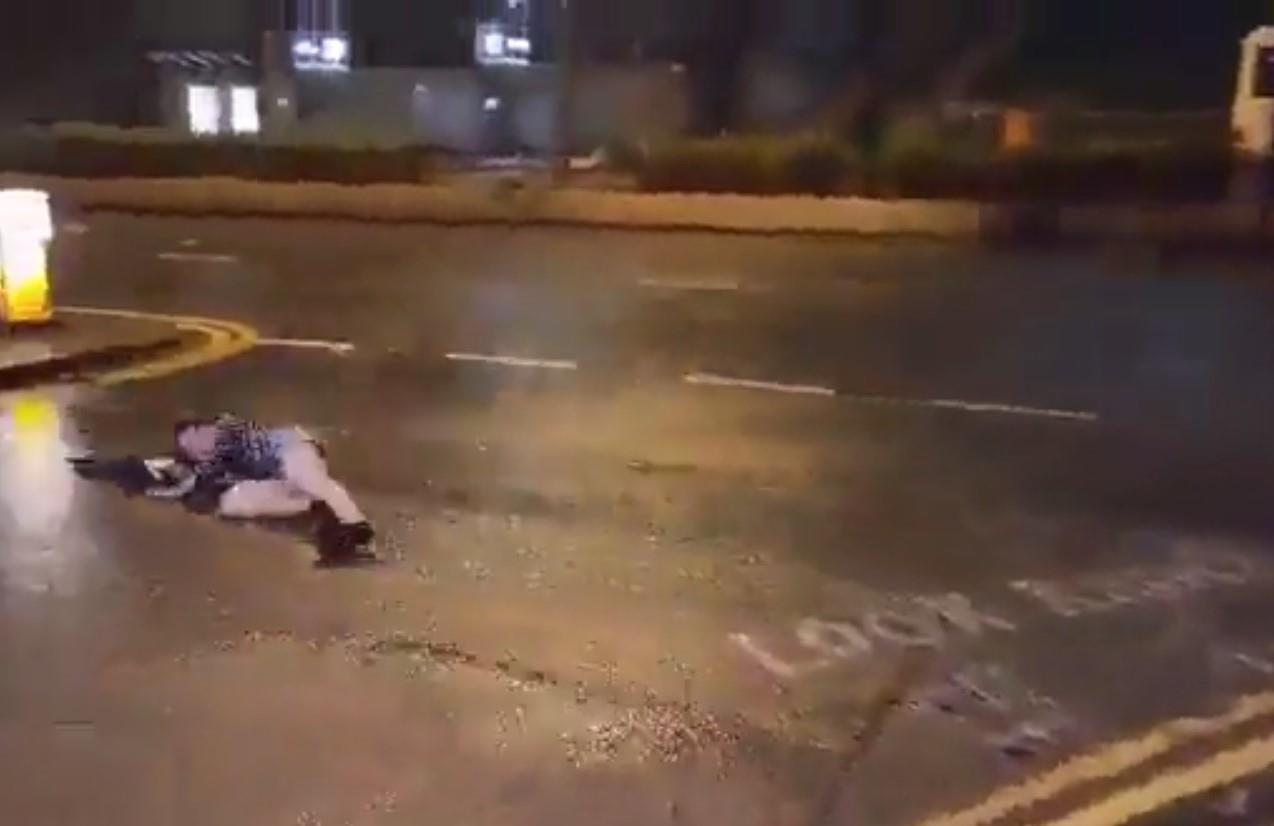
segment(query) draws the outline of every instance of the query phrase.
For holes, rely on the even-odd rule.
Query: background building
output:
[[[1118,0],[721,0],[574,0],[573,50],[585,64],[619,74],[649,75],[649,67],[682,65],[690,107],[702,129],[741,126],[791,127],[805,124],[865,71],[890,99],[923,101],[954,93],[1030,103],[1064,98],[1076,105],[1121,108],[1224,108],[1230,100],[1240,37],[1270,16],[1269,0]],[[318,65],[337,55],[354,71],[383,73],[362,92],[391,96],[399,107],[431,108],[416,98],[404,103],[391,70],[470,70],[481,53],[480,25],[498,24],[505,39],[530,66],[524,85],[543,85],[548,77],[533,66],[552,63],[563,53],[561,0],[45,0],[13,4],[0,31],[0,122],[80,120],[133,124],[155,121],[155,73],[147,54],[208,52],[232,60],[242,54],[260,72],[266,59],[263,34],[270,30],[346,37],[344,48],[315,39],[301,46]],[[326,84],[347,104],[359,95],[358,84]],[[977,82],[943,86],[951,74],[967,74]],[[437,75],[429,89],[442,88],[461,76]],[[485,89],[485,78],[463,82]],[[499,83],[519,85],[506,74]]]

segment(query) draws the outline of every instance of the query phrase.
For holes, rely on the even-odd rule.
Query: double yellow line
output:
[[[203,340],[199,345],[182,349],[173,354],[99,375],[94,380],[97,385],[111,386],[160,378],[234,357],[253,348],[259,339],[257,331],[251,327],[237,322],[191,316],[182,316],[109,309],[70,307],[58,309],[58,313],[114,318],[171,325],[184,332],[194,332],[203,335]]]
[[[1092,753],[1074,758],[1038,777],[998,791],[984,801],[964,811],[939,815],[924,822],[921,826],[992,826],[1090,784],[1114,779],[1180,748],[1225,735],[1274,713],[1274,692],[1264,692],[1241,697],[1225,714],[1210,718],[1183,718],[1161,724],[1140,737],[1110,744]],[[1254,737],[1231,749],[1217,752],[1193,764],[1159,773],[1139,784],[1125,786],[1097,800],[1080,806],[1040,826],[1118,826],[1144,815],[1225,786],[1274,767],[1274,733]]]

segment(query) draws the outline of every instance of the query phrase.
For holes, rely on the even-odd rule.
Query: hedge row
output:
[[[1040,200],[1090,202],[1149,201],[1213,201],[1225,198],[1235,166],[1230,147],[1218,144],[1101,148],[1035,149],[1011,153],[974,152],[959,146],[944,147],[927,144],[884,146],[872,156],[865,156],[848,145],[824,138],[727,138],[671,142],[640,153],[626,152],[620,156],[643,190],[655,192],[695,192],[761,194],[857,195],[892,198],[947,198],[989,201]]]
[[[1235,164],[1230,148],[1219,142],[1174,145],[1044,148],[1012,153],[991,153],[920,129],[890,135],[869,155],[844,142],[821,136],[782,138],[756,137],[674,141],[646,149],[613,146],[611,163],[632,174],[644,191],[761,194],[856,195],[891,198],[944,198],[989,201],[1042,200],[1077,202],[1162,201],[1195,202],[1220,200],[1227,195]],[[88,178],[230,177],[251,180],[349,183],[419,183],[432,178],[437,155],[424,147],[351,145],[181,138],[169,133],[55,129],[0,135],[0,170]]]
[[[312,181],[356,184],[369,183],[415,183],[429,179],[433,166],[431,152],[421,147],[359,147],[269,143],[246,140],[169,139],[118,139],[47,133],[23,133],[0,138],[0,170],[88,178],[145,178],[214,176],[269,181]]]

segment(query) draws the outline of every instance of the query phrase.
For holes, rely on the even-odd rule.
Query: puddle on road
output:
[[[67,412],[76,392],[74,388],[51,388],[0,396],[0,577],[5,587],[36,593],[73,591],[78,586],[90,544],[67,534],[73,511],[75,479],[67,458],[78,452],[78,434]]]

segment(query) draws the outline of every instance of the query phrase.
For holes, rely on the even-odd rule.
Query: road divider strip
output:
[[[249,326],[236,322],[190,316],[183,316],[99,308],[65,307],[59,309],[59,313],[105,317],[169,324],[184,332],[196,332],[204,337],[203,343],[170,355],[99,375],[94,381],[101,386],[114,386],[134,382],[161,378],[228,359],[248,351],[256,345],[258,338],[257,332]]]
[[[572,371],[578,370],[578,365],[575,361],[537,359],[520,357],[463,353],[446,353],[445,358],[449,361],[458,362],[481,363],[520,368]]]
[[[979,804],[960,812],[939,815],[923,822],[920,826],[990,826],[1022,811],[1056,798],[1066,792],[1092,782],[1112,779],[1190,743],[1217,736],[1274,713],[1274,692],[1263,692],[1242,697],[1224,714],[1210,718],[1181,718],[1163,723],[1139,737],[1109,744],[1091,753],[1073,758],[1041,776],[997,791]],[[1200,777],[1213,778],[1233,774],[1238,767],[1261,763],[1267,756],[1263,748],[1254,754],[1246,752],[1239,758],[1229,758],[1219,766],[1208,768],[1206,763],[1197,772],[1154,791],[1164,792],[1198,787]],[[1125,820],[1070,820],[1062,819],[1051,826],[1111,826]],[[1189,795],[1178,794],[1170,799],[1163,793],[1157,808]],[[1152,781],[1151,786],[1181,773],[1173,773]],[[1101,810],[1107,812],[1124,811],[1120,807]],[[1264,767],[1274,764],[1274,756],[1270,756]],[[1222,785],[1224,781],[1219,781],[1206,788]],[[1250,775],[1260,768],[1244,772]]]

